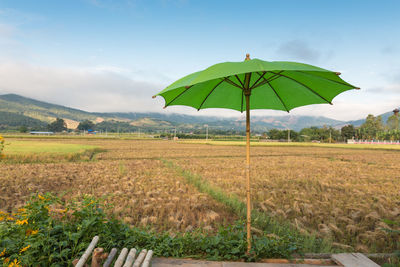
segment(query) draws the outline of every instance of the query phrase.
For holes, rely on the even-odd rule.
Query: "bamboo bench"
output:
[[[99,236],[95,236],[80,259],[76,259],[72,262],[75,267],[79,267],[90,266],[85,263],[93,252],[91,264],[90,267],[101,267],[99,266],[107,267],[111,266],[117,254],[118,250],[117,248],[113,248],[109,253],[105,253],[103,248],[95,248],[99,240]],[[139,253],[135,260],[137,250],[135,248],[131,248],[128,253],[128,248],[123,248],[114,263],[114,267],[149,267],[153,255],[153,251],[144,249]],[[101,266],[101,262],[104,260],[106,261]]]

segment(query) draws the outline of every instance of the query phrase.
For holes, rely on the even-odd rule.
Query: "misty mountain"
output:
[[[82,121],[87,119],[99,124],[103,123],[124,123],[131,126],[156,130],[159,129],[168,129],[177,127],[181,130],[203,129],[205,124],[209,125],[212,129],[227,130],[244,131],[245,127],[245,121],[244,117],[238,117],[224,118],[213,116],[196,116],[183,114],[131,112],[124,113],[120,112],[101,113],[95,112],[88,112],[82,110],[44,102],[14,94],[7,94],[5,95],[0,95],[0,125],[7,126],[14,126],[18,121],[25,126],[34,126],[43,125],[54,121],[57,117],[62,118],[67,122],[68,128],[74,129]],[[364,120],[350,121],[341,121],[328,118],[321,116],[297,116],[287,115],[285,116],[252,116],[252,130],[258,132],[263,132],[273,128],[280,129],[290,129],[298,131],[304,128],[314,126],[318,127],[329,126],[338,128],[350,123],[358,126],[362,124]],[[391,112],[382,114],[384,122],[391,113]]]

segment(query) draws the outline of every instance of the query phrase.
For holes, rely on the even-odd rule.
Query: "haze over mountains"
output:
[[[242,131],[245,126],[245,121],[243,117],[222,118],[209,116],[194,116],[181,114],[159,113],[144,113],[138,112],[120,113],[116,112],[108,113],[99,113],[86,111],[40,101],[14,94],[0,95],[0,126],[7,129],[7,126],[14,127],[23,125],[29,127],[43,127],[57,118],[62,118],[66,121],[68,128],[75,129],[82,120],[90,120],[96,123],[109,122],[123,122],[135,127],[139,127],[145,129],[157,130],[173,128],[177,127],[182,130],[187,130],[204,128],[205,123],[214,129],[225,130],[237,130]],[[290,129],[298,131],[304,128],[313,126],[320,127],[327,126],[340,127],[350,123],[356,126],[362,125],[364,119],[353,121],[341,121],[319,116],[295,116],[287,115],[285,116],[252,116],[252,130],[256,132],[262,132],[273,128],[280,129]],[[381,115],[384,122],[391,115],[391,111]]]

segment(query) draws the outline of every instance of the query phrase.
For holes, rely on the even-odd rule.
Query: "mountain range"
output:
[[[125,113],[119,112],[105,113],[89,112],[82,110],[49,103],[14,94],[5,94],[0,96],[0,129],[14,128],[18,126],[24,126],[32,128],[37,128],[44,127],[56,119],[57,117],[65,120],[69,129],[75,129],[82,120],[90,120],[99,125],[108,125],[115,123],[133,128],[141,128],[151,130],[157,130],[177,128],[184,131],[189,131],[197,129],[203,129],[206,123],[211,129],[243,131],[245,128],[245,121],[243,117],[223,118],[211,116],[196,116],[180,114],[162,113],[153,113],[131,112]],[[344,121],[336,120],[321,116],[297,116],[287,115],[285,116],[252,116],[252,130],[256,132],[263,132],[273,128],[278,129],[290,129],[298,131],[304,128],[314,126],[318,127],[329,126],[338,128],[350,123],[356,126],[362,125],[364,119],[353,121]],[[388,112],[381,115],[384,122],[393,112]]]

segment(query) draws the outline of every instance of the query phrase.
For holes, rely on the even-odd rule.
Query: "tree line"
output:
[[[365,122],[359,127],[349,124],[337,129],[330,126],[318,127],[312,127],[304,128],[300,131],[272,129],[262,134],[260,138],[285,141],[289,139],[291,141],[306,142],[310,141],[331,142],[344,142],[348,139],[355,139],[400,140],[400,120],[397,112],[388,118],[384,123],[381,116],[374,117],[371,113],[366,118]],[[77,128],[78,131],[86,131],[91,130],[115,132],[126,132],[137,131],[139,127],[130,125],[128,122],[106,121],[96,124],[88,119],[80,122]],[[46,130],[54,132],[59,132],[68,131],[66,123],[62,118],[57,118],[54,122],[50,123],[46,126],[40,125],[37,130]],[[210,128],[209,135],[242,135],[244,132],[229,130],[214,129]],[[201,129],[196,129],[192,134],[200,136],[204,134]],[[21,133],[29,130],[24,124],[20,128]],[[142,127],[142,131],[151,132],[151,130]],[[185,138],[188,134],[183,134],[181,130],[181,138]],[[167,133],[170,133],[171,129],[167,129]]]
[[[391,115],[384,124],[381,116],[376,117],[369,113],[364,123],[361,126],[357,127],[351,124],[346,125],[338,129],[326,126],[321,128],[315,127],[304,128],[298,132],[295,131],[272,129],[264,134],[264,137],[274,140],[287,140],[303,142],[308,141],[334,142],[345,141],[349,139],[388,140],[400,140],[400,123],[399,116],[396,114]]]

